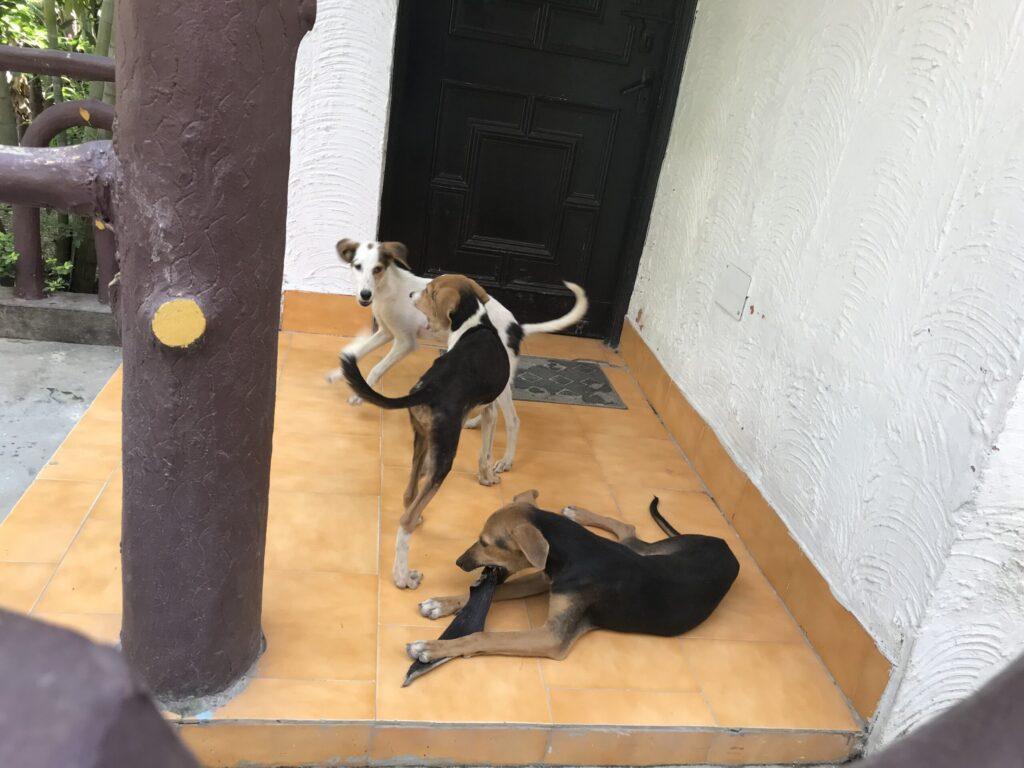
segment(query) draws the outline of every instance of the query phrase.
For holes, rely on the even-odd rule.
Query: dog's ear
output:
[[[531,504],[536,501],[539,495],[539,491],[532,489],[520,493],[514,496],[513,501],[517,503],[526,503]]]
[[[518,546],[532,566],[541,569],[545,567],[549,551],[549,543],[534,525],[525,522],[516,526],[512,533],[513,538]]]
[[[350,265],[358,248],[359,243],[350,239],[342,239],[336,245],[336,249],[341,260]]]
[[[380,242],[378,248],[382,259],[385,263],[390,262],[396,262],[408,271],[412,271],[407,259],[408,249],[403,243],[395,241]]]
[[[482,304],[486,304],[490,297],[482,287],[474,280],[466,278],[466,280],[473,292]]]
[[[438,319],[447,322],[448,326],[451,327],[451,317],[457,309],[461,301],[461,294],[457,289],[450,285],[445,285],[433,291],[433,302],[435,311]]]

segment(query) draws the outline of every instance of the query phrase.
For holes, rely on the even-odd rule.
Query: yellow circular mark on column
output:
[[[152,328],[155,336],[163,344],[169,347],[181,348],[188,347],[202,336],[206,327],[206,319],[201,309],[193,299],[176,299],[163,303],[157,310],[152,321]]]

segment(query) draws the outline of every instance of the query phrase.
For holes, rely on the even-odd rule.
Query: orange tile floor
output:
[[[516,464],[497,487],[482,487],[474,480],[479,431],[464,432],[455,467],[412,540],[411,564],[425,573],[420,589],[400,592],[389,579],[395,530],[409,464],[411,437],[406,414],[347,405],[347,387],[324,380],[346,338],[282,332],[264,597],[264,627],[269,645],[248,687],[224,707],[174,724],[206,765],[351,763],[466,764],[741,764],[839,761],[858,745],[860,726],[823,665],[646,400],[618,355],[597,342],[561,337],[530,338],[523,353],[599,360],[629,410],[518,402],[522,424]],[[660,537],[646,510],[652,494],[659,495],[664,513],[679,530],[719,535],[729,542],[742,564],[739,579],[711,619],[683,637],[669,639],[595,632],[583,638],[564,661],[506,658],[459,659],[403,689],[407,641],[436,637],[446,623],[421,618],[416,605],[427,597],[465,590],[474,577],[455,568],[454,558],[475,539],[485,518],[517,492],[539,488],[541,506],[554,511],[569,503],[632,522],[649,540]],[[119,627],[120,373],[109,383],[0,528],[0,605],[76,629],[100,641],[117,642]],[[494,604],[487,621],[490,629],[526,629],[544,620],[545,597]],[[382,389],[394,394],[406,391],[438,351],[424,347],[386,375]],[[498,426],[495,455],[504,449],[504,429]]]

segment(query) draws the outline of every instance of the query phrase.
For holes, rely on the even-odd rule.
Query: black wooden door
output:
[[[407,243],[414,266],[424,273],[459,272],[475,278],[526,322],[547,319],[563,313],[571,303],[563,278],[585,286],[592,308],[580,333],[605,338],[612,324],[612,308],[623,279],[623,256],[633,218],[650,210],[638,204],[654,118],[662,95],[678,0],[404,0],[400,7],[380,237]]]

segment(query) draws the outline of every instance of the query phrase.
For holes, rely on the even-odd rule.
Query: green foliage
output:
[[[47,40],[41,5],[23,0],[0,0],[0,44],[21,45],[40,47],[46,47]]]
[[[61,227],[59,215],[51,211],[43,210],[41,214],[41,238],[43,247],[44,283],[47,292],[65,291],[69,288],[73,265],[73,261],[57,261],[55,242],[63,236],[75,237],[77,230],[83,229],[81,222],[86,220],[79,217],[71,217],[67,228]],[[13,285],[18,254],[14,248],[11,222],[12,218],[11,206],[0,203],[0,285],[8,286]]]
[[[14,250],[13,237],[11,233],[0,231],[0,286],[13,281],[18,253]]]

